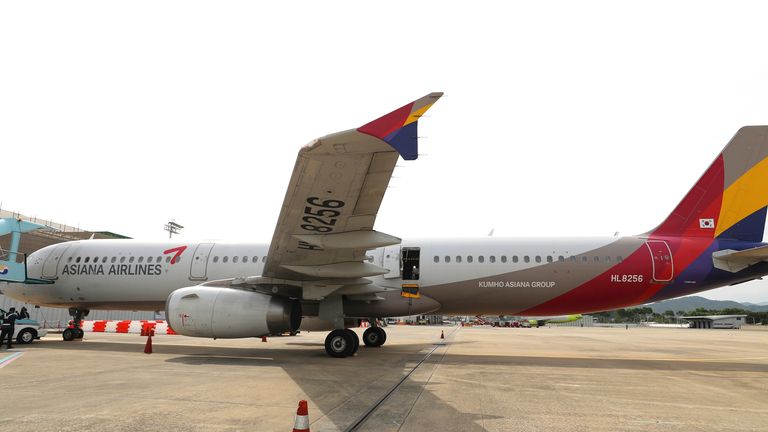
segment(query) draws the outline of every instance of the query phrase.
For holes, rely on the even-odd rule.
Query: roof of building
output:
[[[719,315],[697,316],[686,316],[680,317],[683,319],[695,319],[718,320],[741,317],[745,317],[748,315],[744,314],[741,314],[737,315]]]

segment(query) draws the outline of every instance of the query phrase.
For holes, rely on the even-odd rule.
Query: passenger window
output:
[[[267,256],[263,256],[262,259],[262,263],[265,263],[266,262]]]
[[[224,256],[222,261],[223,263],[227,263],[228,261],[228,256]]]
[[[76,263],[80,263],[81,261],[81,257],[77,257],[75,261]]]
[[[552,263],[553,261],[553,257],[548,255],[546,258],[546,260],[548,263]]]
[[[456,256],[456,263],[461,263],[462,261],[462,257],[460,256]]]
[[[142,256],[141,255],[138,259],[138,263],[143,263],[144,257]]]
[[[495,263],[496,259],[495,260],[495,255],[494,257],[493,255],[489,257],[490,264],[491,263]]]
[[[621,263],[622,261],[623,263],[623,258],[622,256],[618,256],[617,258],[617,262]]]
[[[90,259],[90,257],[85,257],[84,263],[89,263]]]
[[[468,263],[472,263],[473,261],[473,255],[472,257],[471,255],[467,257],[467,261]]]
[[[102,258],[102,263],[106,263],[107,262],[107,258],[109,258],[105,256],[103,257]]]
[[[516,255],[512,257],[512,262],[514,263],[518,263],[519,259],[518,261],[518,255],[517,257]]]
[[[593,260],[595,261],[593,262],[599,263],[600,261],[599,256],[594,256]]]
[[[110,261],[111,263],[115,263],[117,259],[117,258],[113,256]]]
[[[589,258],[585,255],[581,257],[582,264],[583,263],[587,263],[588,259]]]
[[[150,256],[148,257],[147,258],[147,263],[152,263],[153,259],[154,258]]]
[[[135,261],[135,257],[131,256],[129,259],[129,263],[133,263]]]
[[[439,263],[439,258],[438,256],[434,256],[433,260],[435,263]]]
[[[170,256],[166,256],[166,263],[169,263],[171,259],[171,257]],[[123,262],[123,259],[125,258],[121,258],[121,262]]]
[[[502,263],[506,263],[507,261],[507,257],[504,255],[501,256],[501,261]]]
[[[158,256],[156,260],[157,263],[161,263],[162,261],[162,257]]]
[[[237,263],[239,258],[238,256],[234,256],[233,259],[233,263]]]
[[[73,261],[73,257],[72,256],[68,257],[68,258],[67,262],[71,262]]]
[[[175,263],[181,263],[182,259],[181,255],[180,254],[177,258],[176,256]]]
[[[609,263],[611,262],[611,258],[610,256],[606,256],[605,259],[606,262]]]
[[[526,255],[525,257],[524,255],[524,261],[525,263],[529,263],[530,261],[530,257]]]
[[[242,259],[242,263],[247,263],[248,259],[248,257],[247,256],[243,256]]]
[[[218,263],[219,259],[219,256],[214,256],[213,261],[213,263]]]
[[[258,259],[258,256],[253,256],[252,261],[252,263],[257,263]]]
[[[449,256],[445,256],[444,259],[446,263],[450,263],[451,261],[451,257]]]
[[[570,259],[572,263],[577,263],[577,257],[575,256],[571,256]]]
[[[564,262],[565,260],[564,256],[560,255],[562,256],[558,256],[558,261],[560,262]]]
[[[479,263],[483,263],[484,261],[484,256],[480,256],[479,255],[478,260]]]
[[[542,259],[541,260],[541,256],[537,256],[539,255],[535,256],[535,262],[537,263],[541,263]]]

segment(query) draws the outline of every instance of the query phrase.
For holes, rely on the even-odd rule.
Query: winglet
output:
[[[415,160],[418,156],[418,146],[417,125],[419,118],[444,94],[441,92],[435,92],[427,95],[373,121],[357,129],[360,132],[380,138],[391,146],[406,160]]]

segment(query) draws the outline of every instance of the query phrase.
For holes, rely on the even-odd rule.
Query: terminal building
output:
[[[47,228],[21,234],[19,252],[28,255],[35,251],[47,246],[67,241],[95,239],[128,239],[129,237],[106,231],[88,231],[56,222],[23,215],[13,211],[0,210],[0,218],[9,218],[20,219],[47,226]],[[59,308],[35,307],[12,299],[0,294],[0,308],[7,311],[10,307],[14,307],[18,310],[23,306],[27,307],[32,318],[40,321],[43,326],[49,328],[60,328],[65,327],[71,318],[66,308]],[[156,319],[156,312],[139,311],[133,312],[125,311],[91,310],[87,318],[91,320],[149,320]],[[0,236],[0,250],[6,251],[10,249],[11,235]],[[0,292],[4,284],[0,283]]]
[[[740,329],[742,325],[746,323],[746,315],[710,315],[708,316],[691,316],[681,317],[681,318],[690,322],[690,328],[705,329],[721,328],[724,329]]]

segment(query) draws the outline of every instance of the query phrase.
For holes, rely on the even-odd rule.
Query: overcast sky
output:
[[[185,239],[270,240],[298,149],[316,137],[359,126],[433,90],[447,93],[420,123],[422,157],[397,169],[379,214],[377,230],[403,237],[484,236],[493,228],[496,236],[605,236],[646,232],[664,219],[741,125],[768,123],[768,65],[765,6],[760,2],[617,2],[613,1],[459,2],[432,1],[344,2],[45,1],[0,3],[0,144],[3,169],[2,208],[95,230],[108,230],[143,239],[163,239],[163,223],[172,218],[184,226]],[[768,283],[755,282],[705,293],[706,297],[768,302]]]

